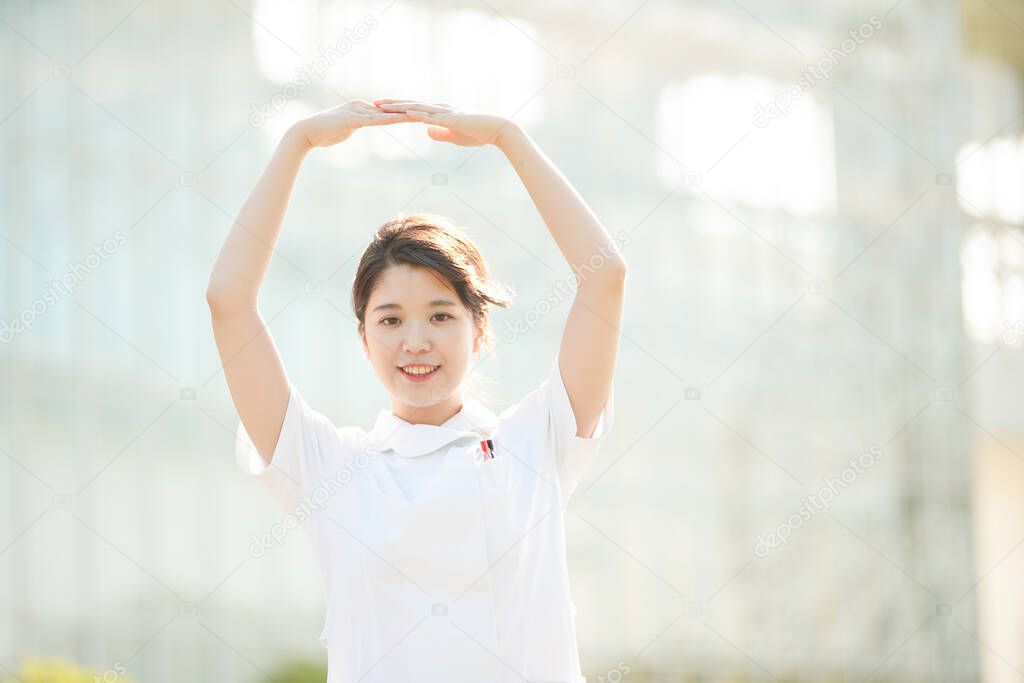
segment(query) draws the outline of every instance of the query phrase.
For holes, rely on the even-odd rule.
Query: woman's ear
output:
[[[473,353],[478,353],[481,349],[484,332],[483,327],[476,327],[475,332],[473,346]]]

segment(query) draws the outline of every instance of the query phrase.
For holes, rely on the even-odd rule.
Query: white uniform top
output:
[[[320,639],[328,651],[328,683],[501,683],[526,680],[537,683],[586,683],[580,668],[566,559],[563,509],[612,425],[615,401],[609,397],[592,438],[577,438],[575,419],[556,358],[542,384],[498,416],[473,398],[465,398],[462,410],[440,426],[409,423],[382,409],[370,433],[356,427],[337,427],[307,404],[293,384],[272,466],[265,466],[240,422],[234,451],[240,468],[264,482],[287,513],[308,513],[314,547],[326,587],[326,618]],[[480,440],[493,440],[495,458],[484,459]]]

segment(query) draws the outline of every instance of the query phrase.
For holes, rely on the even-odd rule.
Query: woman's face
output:
[[[387,268],[378,279],[368,301],[362,338],[364,350],[378,377],[391,396],[392,413],[409,422],[439,425],[456,413],[462,406],[460,386],[475,353],[479,351],[482,331],[475,325],[471,312],[463,306],[455,291],[441,278],[428,269],[403,264]],[[413,370],[435,369],[427,375],[415,375],[402,368]]]

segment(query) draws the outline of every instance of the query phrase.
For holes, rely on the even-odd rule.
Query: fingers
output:
[[[426,104],[418,100],[410,99],[380,99],[372,101],[374,105],[399,105],[422,104]]]
[[[383,111],[373,105],[362,101],[351,101],[330,111],[340,113],[353,114],[358,117],[371,118],[380,115]]]
[[[384,111],[402,111],[411,109],[431,113],[444,113],[450,109],[446,106],[430,104],[416,101],[397,101],[386,103],[377,103],[378,108]]]
[[[372,101],[374,105],[381,104],[410,103],[416,103],[421,101],[406,99],[376,99]],[[437,106],[447,107],[451,107],[450,103],[442,102],[438,102]]]
[[[374,116],[369,123],[378,125],[414,121],[411,117],[405,113],[382,113]]]
[[[433,126],[427,128],[427,135],[436,141],[447,142],[452,142],[452,138],[451,131],[445,128]]]

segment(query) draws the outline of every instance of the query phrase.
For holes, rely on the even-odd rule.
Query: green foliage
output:
[[[46,658],[28,656],[21,659],[21,671],[17,673],[17,678],[8,677],[3,679],[3,683],[15,683],[19,679],[25,683],[102,683],[106,682],[115,683],[131,683],[131,679],[113,670],[102,672],[84,668],[68,660],[56,657]]]
[[[270,673],[275,683],[326,683],[327,671],[323,665],[306,660],[291,660],[278,665]]]

